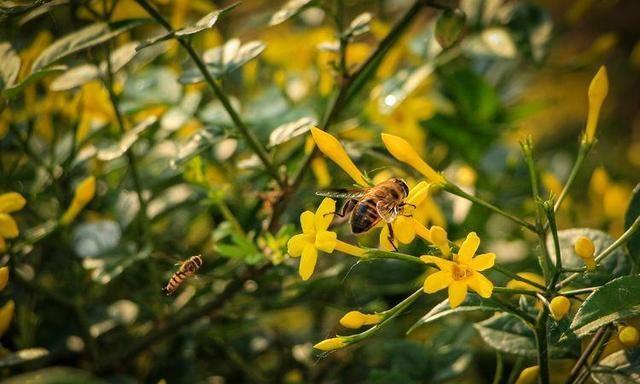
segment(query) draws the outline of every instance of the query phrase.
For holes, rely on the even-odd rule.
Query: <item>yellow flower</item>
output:
[[[408,244],[414,240],[416,235],[421,237],[428,241],[431,241],[430,232],[423,223],[426,218],[421,217],[424,210],[434,203],[429,199],[428,195],[431,184],[423,181],[411,189],[405,201],[407,204],[402,212],[391,224],[396,239],[399,243]],[[389,239],[389,229],[387,225],[383,225],[379,238],[381,247],[386,250],[393,250],[394,248]]]
[[[618,334],[618,339],[625,347],[630,348],[634,347],[638,345],[640,341],[640,334],[636,328],[632,326],[624,326],[619,329]]]
[[[445,178],[425,162],[411,145],[404,139],[397,136],[383,133],[382,135],[382,140],[385,146],[392,156],[401,161],[413,167],[426,177],[430,182],[437,184],[443,184],[446,182]]]
[[[372,325],[377,324],[384,318],[378,314],[365,314],[358,311],[351,311],[346,314],[340,319],[340,324],[347,328],[353,329],[357,329],[365,325]]]
[[[493,287],[493,283],[479,272],[493,267],[496,255],[493,253],[482,254],[474,256],[480,244],[480,239],[473,231],[467,235],[457,254],[455,253],[452,261],[443,258],[432,256],[421,256],[421,260],[426,263],[433,263],[441,270],[430,275],[425,279],[424,286],[425,293],[432,293],[448,287],[448,294],[451,308],[454,308],[460,305],[466,297],[468,288],[470,288],[484,298],[488,298],[492,295]]]
[[[94,176],[90,176],[81,181],[78,185],[75,190],[73,199],[70,205],[66,211],[61,217],[60,222],[63,225],[67,225],[73,221],[77,215],[93,198],[95,194],[96,184],[96,180]]]
[[[15,304],[13,300],[9,300],[0,310],[0,336],[4,335],[4,334],[8,329],[13,317]]]
[[[594,260],[595,247],[591,239],[585,236],[581,236],[575,241],[574,246],[574,250],[577,256],[579,256],[584,262],[588,270],[594,270],[596,266],[595,259]]]
[[[441,252],[444,257],[449,257],[451,250],[449,244],[447,232],[442,227],[438,226],[431,226],[430,232],[431,242],[439,248]]]
[[[358,184],[365,187],[370,185],[366,178],[362,174],[350,158],[341,144],[333,135],[314,127],[311,131],[313,138],[321,152],[322,152],[339,166]]]
[[[518,289],[542,292],[542,290],[532,285],[525,282],[519,280],[513,279],[507,283],[506,287],[510,289]],[[521,272],[516,275],[543,286],[545,285],[545,281],[544,277],[538,274],[529,272]]]
[[[537,364],[536,366],[532,366],[524,369],[520,374],[515,384],[533,384],[537,381],[539,374],[540,368]]]
[[[7,247],[5,239],[12,239],[17,237],[19,233],[19,229],[16,222],[9,214],[9,213],[20,210],[24,207],[26,200],[19,193],[13,192],[0,194],[0,252],[5,252]]]
[[[588,91],[588,96],[589,106],[586,127],[584,137],[584,141],[591,144],[595,139],[595,134],[599,117],[602,104],[608,93],[608,80],[606,68],[607,67],[601,66],[591,82]]]
[[[550,305],[550,309],[552,317],[557,321],[561,320],[568,312],[570,308],[571,304],[569,299],[563,296],[556,296],[551,300]]]
[[[314,348],[320,350],[325,351],[329,351],[339,349],[344,347],[348,345],[345,338],[338,336],[338,337],[326,339],[314,345]]]
[[[9,274],[9,270],[7,267],[4,267],[0,268],[0,291],[4,290],[8,282]]]
[[[315,212],[306,211],[301,214],[300,220],[303,233],[293,236],[288,242],[288,253],[293,257],[301,257],[299,268],[299,274],[303,280],[307,280],[313,274],[317,260],[318,250],[328,253],[332,253],[336,249],[344,253],[359,257],[363,256],[365,251],[358,247],[343,242],[337,239],[337,233],[327,230],[333,219],[335,211],[335,201],[330,198],[325,198]]]

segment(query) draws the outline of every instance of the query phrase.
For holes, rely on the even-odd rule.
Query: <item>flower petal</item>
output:
[[[384,225],[381,230],[379,234],[379,244],[381,249],[387,251],[393,251],[394,247],[393,246],[389,240],[389,231],[388,226]]]
[[[18,193],[14,192],[10,192],[8,193],[0,194],[0,213],[8,213],[13,212],[19,210],[23,208],[26,202],[23,196]]]
[[[422,159],[413,147],[404,139],[397,136],[383,133],[381,136],[384,144],[390,154],[400,161],[404,162],[413,167],[434,183],[440,184],[444,184],[446,180]]]
[[[469,286],[472,289],[482,297],[484,298],[488,298],[491,296],[493,289],[493,283],[483,275],[479,273],[474,273],[471,277],[466,280],[466,282]]]
[[[18,226],[12,217],[4,213],[0,213],[0,236],[6,238],[14,238],[18,236],[19,232]]]
[[[448,290],[449,300],[451,308],[455,308],[459,306],[465,299],[467,294],[467,283],[453,280],[449,286]]]
[[[333,199],[329,198],[324,198],[316,211],[315,216],[315,225],[316,231],[325,230],[327,229],[333,220],[336,209],[336,203]]]
[[[304,248],[307,244],[310,244],[311,240],[309,235],[302,234],[298,234],[290,238],[287,244],[288,254],[293,257],[297,257],[301,255]]]
[[[432,263],[436,265],[440,270],[445,271],[451,271],[455,263],[449,260],[439,257],[429,255],[425,255],[420,257],[421,260],[426,263]]]
[[[303,233],[308,234],[315,234],[316,230],[315,225],[315,216],[313,212],[309,211],[305,211],[301,214],[300,219],[300,221]]]
[[[495,253],[487,253],[475,256],[468,264],[473,270],[478,271],[482,271],[490,268],[494,266],[496,257]]]
[[[337,239],[337,235],[335,232],[322,230],[316,233],[315,243],[315,247],[320,250],[327,253],[332,253],[336,247]]]
[[[425,293],[433,293],[445,288],[451,284],[453,280],[450,271],[438,271],[428,276],[426,279],[425,278],[423,289]]]
[[[0,238],[0,253],[4,253],[7,249],[7,245],[5,240],[1,235]]]
[[[400,243],[405,244],[409,244],[414,240],[416,233],[413,223],[413,217],[408,217],[400,216],[392,224],[396,238]]]
[[[363,175],[350,158],[342,145],[335,137],[328,133],[317,128],[313,127],[311,131],[313,138],[321,152],[332,160],[348,174],[358,184],[362,186],[369,186],[369,184]]]
[[[480,239],[475,232],[470,232],[462,244],[459,250],[458,255],[457,261],[460,263],[467,264],[470,262],[478,248],[480,243]]]
[[[416,205],[420,205],[427,196],[430,188],[431,184],[425,181],[422,181],[411,189],[408,196],[405,201],[410,204]]]
[[[317,250],[313,244],[307,244],[303,249],[299,267],[299,274],[303,280],[308,280],[314,271],[317,260]]]

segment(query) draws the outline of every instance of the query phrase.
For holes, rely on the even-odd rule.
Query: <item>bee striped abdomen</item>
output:
[[[377,198],[371,197],[362,200],[357,203],[353,211],[351,219],[351,228],[353,233],[356,234],[362,233],[367,231],[377,224],[381,220],[376,207]]]
[[[167,295],[170,295],[178,289],[185,279],[195,274],[200,267],[202,266],[203,262],[202,258],[199,256],[193,256],[186,261],[180,265],[179,269],[173,275],[165,287],[162,288],[162,292]]]

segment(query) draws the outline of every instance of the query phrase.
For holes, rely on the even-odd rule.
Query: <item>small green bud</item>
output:
[[[436,23],[435,30],[435,38],[443,49],[448,48],[455,44],[461,35],[465,25],[466,17],[465,13],[461,10],[456,8],[452,9],[448,8],[442,12]]]

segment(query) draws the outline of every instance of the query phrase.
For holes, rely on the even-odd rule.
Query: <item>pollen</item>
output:
[[[472,276],[474,271],[466,267],[457,264],[452,266],[452,275],[454,280],[458,281],[463,280]]]

